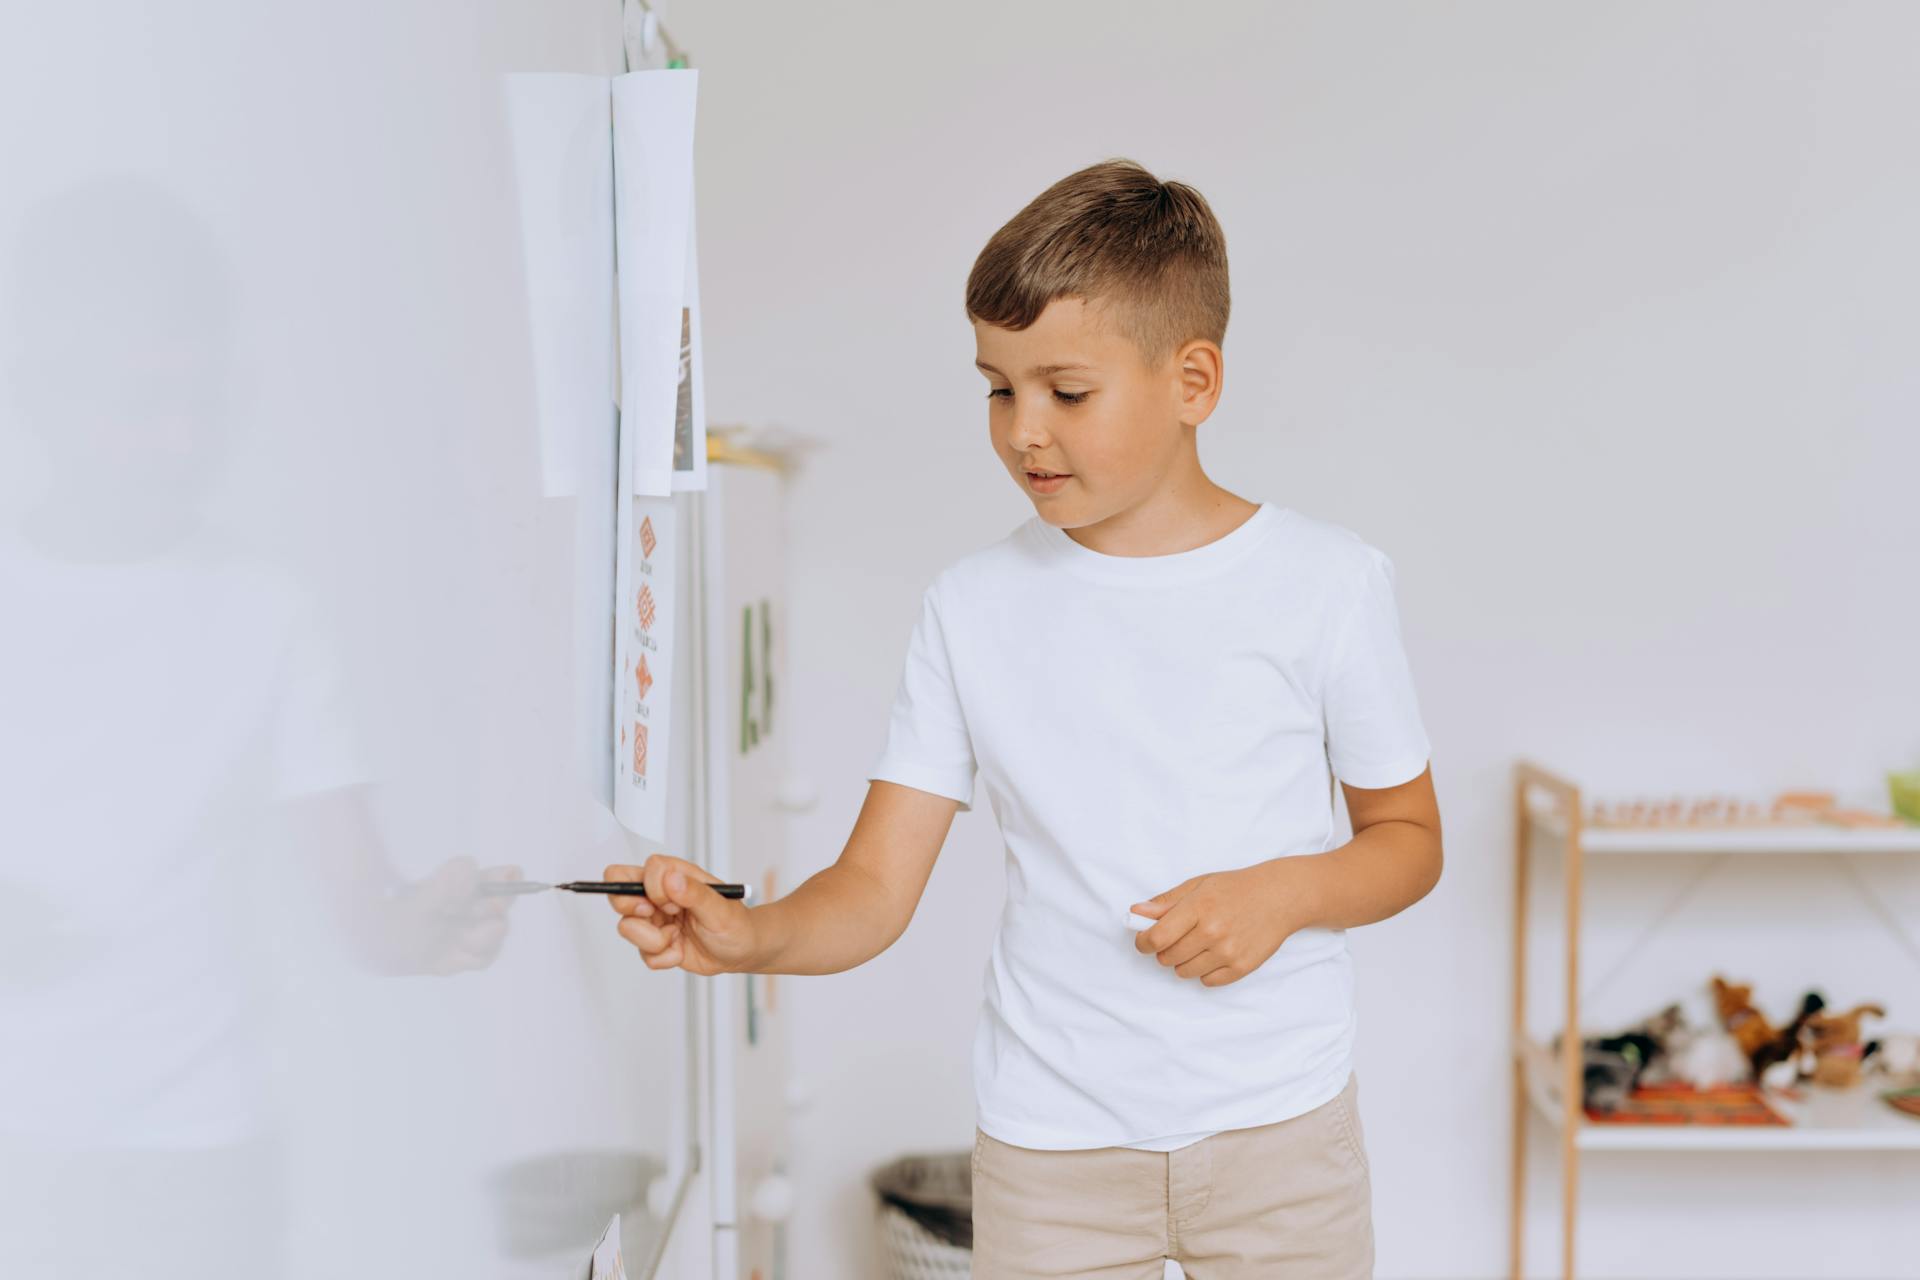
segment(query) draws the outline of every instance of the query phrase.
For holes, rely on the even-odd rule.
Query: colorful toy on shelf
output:
[[[1804,1028],[1809,1019],[1825,1008],[1825,1002],[1818,992],[1808,992],[1803,998],[1800,1008],[1795,1017],[1770,1045],[1764,1047],[1752,1057],[1756,1077],[1775,1088],[1788,1088],[1798,1082],[1801,1074],[1797,1058]]]
[[[1902,1035],[1867,1042],[1862,1035],[1862,1019],[1886,1016],[1881,1005],[1865,1002],[1843,1013],[1829,1011],[1820,992],[1806,992],[1792,1021],[1777,1028],[1752,1001],[1752,987],[1715,974],[1701,992],[1617,1033],[1583,1038],[1583,1106],[1590,1118],[1621,1121],[1639,1115],[1641,1101],[1659,1094],[1662,1122],[1672,1123],[1680,1095],[1690,1091],[1702,1098],[1742,1090],[1790,1091],[1804,1079],[1832,1089],[1856,1085],[1869,1062],[1895,1085],[1920,1085],[1920,1036]],[[1555,1035],[1551,1046],[1557,1055],[1563,1037]]]
[[[1801,1071],[1796,1061],[1802,1041],[1802,1030],[1809,1019],[1824,1008],[1825,1001],[1816,991],[1805,994],[1793,1020],[1784,1028],[1776,1028],[1751,1001],[1751,984],[1732,984],[1717,974],[1711,981],[1715,1005],[1723,1026],[1732,1035],[1747,1058],[1753,1077],[1772,1087],[1785,1088],[1798,1081]]]
[[[1888,773],[1887,780],[1890,802],[1894,812],[1910,823],[1920,824],[1920,769],[1902,773]]]
[[[1865,1002],[1843,1014],[1830,1014],[1822,1010],[1807,1018],[1801,1034],[1802,1044],[1812,1057],[1811,1076],[1815,1083],[1830,1088],[1849,1088],[1860,1082],[1864,1060],[1877,1047],[1862,1040],[1861,1021],[1866,1016],[1885,1017],[1884,1007]]]
[[[1724,1028],[1736,1042],[1751,1063],[1756,1054],[1778,1042],[1781,1033],[1751,1001],[1751,984],[1733,984],[1716,974],[1711,980],[1716,1010]]]
[[[1680,1006],[1672,1004],[1651,1018],[1612,1036],[1592,1037],[1583,1040],[1583,1105],[1590,1114],[1608,1114],[1620,1107],[1650,1072],[1656,1077],[1664,1070],[1668,1043],[1681,1023]]]
[[[1670,1124],[1786,1123],[1747,1082],[1751,1066],[1733,1037],[1713,1026],[1690,1024],[1681,1005],[1673,1003],[1648,1019],[1615,1035],[1588,1038],[1583,1041],[1583,1107],[1590,1120],[1609,1123]]]

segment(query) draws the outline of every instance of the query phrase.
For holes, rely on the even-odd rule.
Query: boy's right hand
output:
[[[616,864],[606,868],[605,880],[643,883],[647,896],[612,895],[608,901],[620,916],[618,932],[639,950],[646,965],[657,970],[677,967],[705,977],[741,969],[755,952],[756,932],[750,908],[742,901],[723,897],[706,886],[719,879],[689,861],[655,853],[640,867]]]

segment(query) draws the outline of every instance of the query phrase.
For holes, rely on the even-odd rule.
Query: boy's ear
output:
[[[1196,426],[1205,421],[1217,404],[1223,375],[1223,356],[1219,345],[1207,340],[1197,339],[1184,344],[1175,354],[1175,367],[1179,382],[1179,418],[1183,425]]]

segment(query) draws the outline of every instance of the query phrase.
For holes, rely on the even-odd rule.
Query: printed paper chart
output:
[[[665,840],[667,789],[665,774],[669,751],[674,627],[676,623],[677,524],[673,498],[641,496],[623,503],[620,567],[620,606],[616,630],[618,657],[614,775],[614,813],[623,826],[648,839]]]

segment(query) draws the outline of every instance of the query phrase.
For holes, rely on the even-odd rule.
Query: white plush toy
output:
[[[1674,1075],[1697,1089],[1705,1089],[1746,1081],[1751,1076],[1751,1064],[1732,1036],[1718,1030],[1694,1030],[1686,1034],[1685,1042],[1671,1052],[1671,1067]]]

